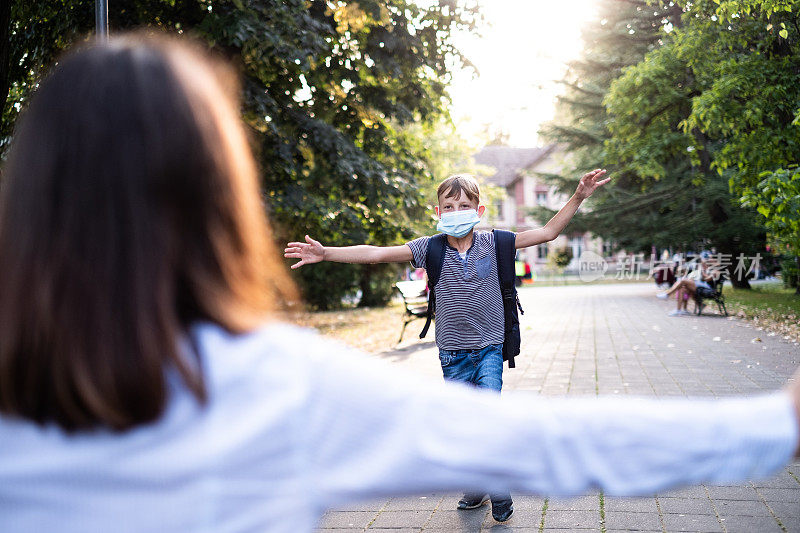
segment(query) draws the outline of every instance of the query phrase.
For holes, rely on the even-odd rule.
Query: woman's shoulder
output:
[[[193,325],[189,333],[207,372],[218,375],[240,372],[243,368],[249,372],[255,372],[260,368],[271,374],[279,369],[307,374],[311,370],[315,368],[335,366],[338,360],[364,357],[359,350],[347,346],[334,339],[323,336],[313,330],[277,320],[273,320],[264,323],[245,333],[231,333],[217,324],[204,322]]]
[[[262,370],[271,373],[277,368],[290,369],[302,365],[303,359],[298,354],[312,354],[324,350],[324,342],[315,331],[275,320],[265,322],[247,332],[232,332],[215,323],[207,322],[196,323],[190,329],[189,334],[191,348],[197,351],[205,372],[212,379],[219,378],[224,380],[239,375],[255,374]]]
[[[211,355],[218,353],[252,353],[278,355],[293,353],[300,346],[307,348],[321,342],[319,334],[313,330],[277,320],[269,320],[246,332],[232,332],[215,323],[209,322],[203,322],[195,323],[190,329],[190,335],[196,347],[200,349],[204,354]]]

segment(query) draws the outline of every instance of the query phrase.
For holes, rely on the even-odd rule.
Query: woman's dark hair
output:
[[[18,124],[0,189],[0,412],[42,423],[52,422],[69,431],[102,427],[124,430],[159,418],[167,401],[169,372],[176,372],[201,403],[207,396],[197,354],[180,348],[191,323],[209,320],[236,334],[253,328],[295,292],[270,238],[257,185],[257,174],[233,97],[238,84],[229,67],[206,56],[198,47],[163,36],[132,34],[81,48],[64,56],[41,85]]]

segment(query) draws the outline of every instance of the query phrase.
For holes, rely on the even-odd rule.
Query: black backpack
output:
[[[503,300],[505,321],[503,351],[503,360],[508,362],[509,368],[515,368],[514,357],[520,353],[520,331],[518,311],[524,314],[520,304],[515,284],[515,233],[502,230],[493,230],[499,282]],[[426,257],[426,270],[428,277],[429,294],[426,324],[420,334],[420,339],[425,337],[435,313],[435,303],[436,299],[434,288],[439,279],[444,261],[446,240],[446,234],[439,234],[432,237],[429,242]]]

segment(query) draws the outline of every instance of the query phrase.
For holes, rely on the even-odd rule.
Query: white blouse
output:
[[[209,404],[200,407],[178,381],[174,382],[167,410],[160,421],[119,435],[106,431],[68,435],[58,430],[0,416],[0,531],[5,533],[43,531],[78,532],[311,532],[325,509],[368,497],[470,489],[573,495],[598,487],[610,495],[645,495],[680,484],[741,481],[770,475],[790,460],[799,440],[791,399],[784,393],[723,400],[620,398],[553,399],[530,394],[495,394],[424,379],[364,357],[311,332],[275,323],[248,335],[231,336],[212,324],[194,327],[209,389]]]

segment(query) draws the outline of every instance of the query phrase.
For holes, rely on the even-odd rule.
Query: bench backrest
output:
[[[414,298],[426,295],[426,280],[411,280],[409,281],[398,281],[395,285],[401,294],[404,300]]]

